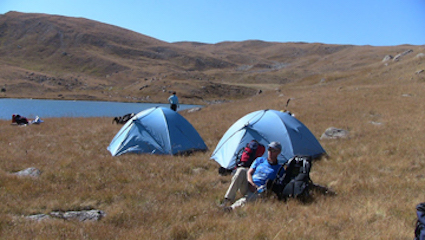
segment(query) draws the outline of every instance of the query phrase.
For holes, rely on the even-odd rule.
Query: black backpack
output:
[[[417,214],[417,218],[415,232],[415,240],[424,240],[425,238],[425,202],[421,203],[416,206]]]
[[[277,178],[268,184],[268,188],[277,195],[279,200],[286,200],[289,198],[296,198],[302,201],[306,200],[311,196],[309,191],[313,183],[310,178],[310,173],[312,158],[309,156],[294,156],[284,165],[278,170]],[[284,168],[284,167],[286,166],[286,172]],[[281,173],[285,172],[284,174]]]
[[[29,123],[27,119],[27,118],[24,117],[19,115],[16,115],[15,118],[16,123],[19,125],[27,124]]]

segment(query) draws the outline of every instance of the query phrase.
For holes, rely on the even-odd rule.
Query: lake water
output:
[[[18,114],[33,120],[37,115],[42,119],[46,118],[61,117],[110,117],[121,116],[130,113],[136,113],[155,106],[169,107],[169,104],[153,103],[124,103],[116,102],[94,101],[50,100],[26,99],[0,99],[0,119],[6,120],[10,120],[13,114]],[[180,105],[179,111],[202,106],[198,105]]]

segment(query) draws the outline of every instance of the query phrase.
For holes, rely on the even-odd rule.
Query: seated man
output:
[[[222,205],[225,211],[230,211],[237,207],[245,205],[246,202],[256,200],[258,196],[266,187],[267,180],[271,180],[275,179],[281,165],[278,164],[277,156],[281,153],[282,148],[280,142],[271,142],[268,146],[268,157],[259,157],[254,161],[249,169],[240,167],[236,171],[233,177],[230,185],[225,195],[225,198]],[[238,189],[244,197],[233,203],[230,207],[226,207],[226,204],[234,201]]]

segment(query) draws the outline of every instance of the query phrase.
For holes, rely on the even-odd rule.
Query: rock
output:
[[[52,218],[49,215],[45,214],[36,214],[34,215],[27,216],[24,218],[31,220],[39,221],[46,220]]]
[[[320,138],[321,139],[331,139],[344,138],[348,138],[349,132],[346,130],[336,128],[332,127],[330,127],[324,132]]]
[[[140,86],[139,90],[143,90],[144,88],[148,88],[149,86],[150,85],[145,85],[141,87]]]
[[[38,169],[33,167],[29,167],[31,168],[28,168],[24,170],[22,170],[18,172],[14,173],[14,175],[20,176],[24,176],[39,177],[41,173],[42,172]]]
[[[413,52],[413,50],[409,49],[411,50],[406,50],[405,52],[398,54],[394,57],[393,61],[397,61],[403,56],[409,53]]]
[[[59,218],[67,220],[89,221],[98,221],[106,215],[103,211],[99,210],[85,210],[81,211],[69,211],[65,212],[59,211],[52,212],[49,214],[53,217]]]
[[[197,112],[195,111],[200,111],[201,109],[201,107],[197,107],[195,108],[190,109],[189,108],[188,113]]]
[[[392,55],[387,55],[383,58],[382,62],[385,62],[390,60],[394,58],[393,57]]]

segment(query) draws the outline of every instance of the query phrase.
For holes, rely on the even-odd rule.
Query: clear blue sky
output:
[[[81,17],[102,22],[132,30],[166,42],[187,41],[210,43],[229,41],[260,40],[275,42],[316,42],[328,44],[343,44],[385,46],[401,45],[402,44],[425,45],[425,0],[356,0],[350,1],[330,0],[190,0],[0,0],[0,15],[10,11],[16,11],[28,13],[39,13],[54,14],[72,17]]]

